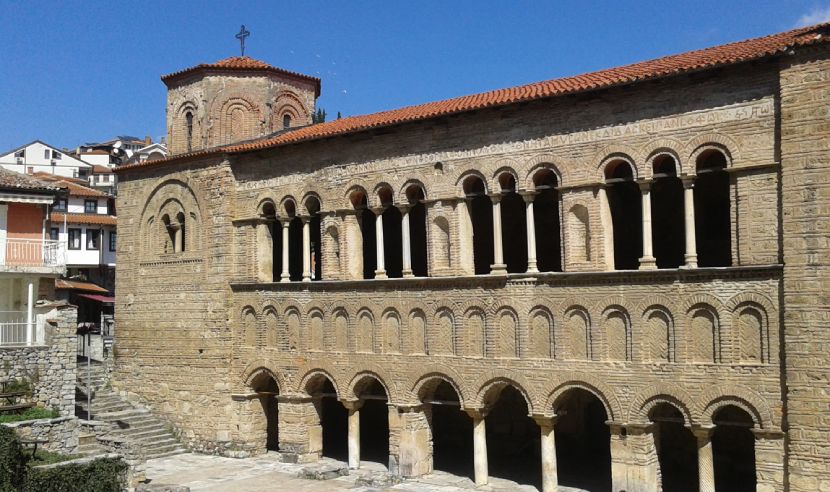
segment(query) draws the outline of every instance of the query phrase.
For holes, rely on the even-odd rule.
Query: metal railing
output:
[[[43,344],[43,330],[38,329],[37,322],[34,318],[30,324],[26,322],[27,313],[18,311],[0,311],[0,347],[11,346],[18,346],[39,345]]]
[[[16,238],[0,238],[0,266],[45,267],[61,267],[66,265],[66,255],[64,244],[57,240],[22,239]]]

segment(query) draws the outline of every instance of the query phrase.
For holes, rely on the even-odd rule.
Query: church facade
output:
[[[825,223],[830,202],[830,64],[829,27],[821,25],[589,74],[311,125],[319,81],[242,57],[167,75],[170,158],[119,167],[118,342],[113,386],[167,418],[193,450],[236,456],[278,451],[285,460],[312,461],[328,455],[360,468],[362,461],[379,461],[393,473],[412,478],[438,469],[468,475],[481,485],[497,475],[552,491],[561,485],[612,491],[695,490],[817,491],[830,487],[830,349],[827,314],[830,260]]]

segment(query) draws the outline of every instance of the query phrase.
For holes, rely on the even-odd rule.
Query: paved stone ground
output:
[[[377,463],[365,462],[360,470],[352,471],[348,475],[324,480],[300,478],[301,472],[328,472],[345,467],[344,463],[326,459],[316,464],[297,464],[281,463],[278,453],[270,453],[264,456],[254,458],[238,459],[196,454],[183,454],[164,458],[148,460],[146,474],[153,488],[164,486],[187,486],[192,491],[243,491],[247,492],[270,491],[289,491],[308,492],[350,490],[358,492],[393,491],[420,492],[458,492],[471,490],[532,492],[538,490],[534,487],[521,485],[504,479],[493,478],[488,486],[477,488],[469,478],[439,472],[414,480],[408,480],[395,484],[386,484],[386,468]],[[563,492],[577,490],[560,487]]]

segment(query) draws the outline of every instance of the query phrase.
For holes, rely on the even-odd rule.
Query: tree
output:
[[[321,123],[325,122],[326,118],[326,112],[323,108],[318,108],[314,114],[312,116],[312,123],[315,124]]]
[[[341,113],[339,110],[337,113],[337,118],[338,120],[342,118]]]

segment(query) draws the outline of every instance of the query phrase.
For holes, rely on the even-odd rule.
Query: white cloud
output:
[[[825,7],[816,7],[808,13],[801,16],[797,22],[797,27],[801,27],[821,23],[830,22],[830,6]]]

